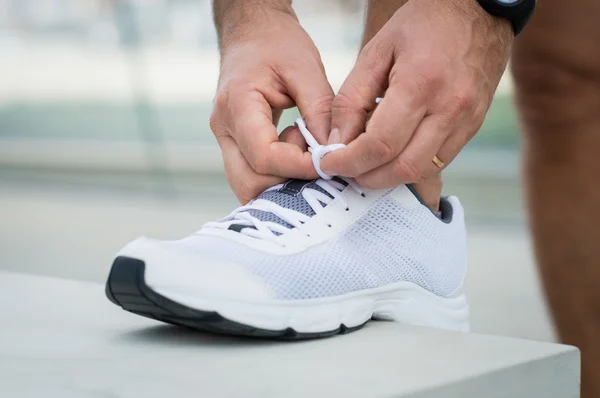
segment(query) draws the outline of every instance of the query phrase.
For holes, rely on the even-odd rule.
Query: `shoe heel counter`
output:
[[[453,267],[456,271],[457,285],[454,291],[448,296],[456,296],[462,294],[467,274],[468,266],[467,233],[465,218],[465,211],[458,198],[452,195],[448,200],[452,206],[454,215],[452,224],[452,233],[454,237],[454,243],[456,252],[455,255]]]

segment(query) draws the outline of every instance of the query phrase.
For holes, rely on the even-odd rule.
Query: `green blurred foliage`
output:
[[[0,139],[15,138],[37,140],[95,140],[124,141],[141,140],[142,136],[138,130],[135,117],[135,108],[133,104],[87,103],[54,103],[50,104],[14,104],[0,108]],[[159,105],[153,108],[164,135],[165,141],[190,142],[209,145],[216,145],[208,126],[211,107],[210,103]],[[482,128],[469,146],[491,148],[518,148],[518,143],[516,113],[510,96],[497,96],[493,103]],[[280,129],[293,123],[298,114],[296,108],[285,112],[280,122]]]

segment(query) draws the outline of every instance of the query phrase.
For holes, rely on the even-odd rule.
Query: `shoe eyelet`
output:
[[[364,198],[366,198],[366,195],[363,193],[361,193],[361,196]]]
[[[332,228],[332,225],[331,224],[327,224],[328,227],[331,228]]]
[[[345,210],[346,211],[347,211],[351,210],[347,207]]]

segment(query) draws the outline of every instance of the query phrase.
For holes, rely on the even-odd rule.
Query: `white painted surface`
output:
[[[431,329],[407,327],[385,322],[373,322],[361,331],[349,335],[314,341],[282,343],[206,335],[144,319],[122,311],[105,299],[102,285],[28,275],[0,272],[0,308],[3,318],[0,334],[0,396],[28,398],[155,397],[345,397],[400,397],[423,398],[518,397],[573,398],[578,396],[579,353],[574,348],[553,344],[471,334],[438,331]]]

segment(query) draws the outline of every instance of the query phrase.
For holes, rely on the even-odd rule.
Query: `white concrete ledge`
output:
[[[276,342],[206,335],[133,316],[108,303],[101,285],[43,277],[0,272],[0,396],[25,398],[152,397],[211,397],[306,397],[499,398],[574,398],[579,396],[579,352],[573,347],[483,335],[454,333],[375,322],[355,333],[322,340],[298,342]]]

